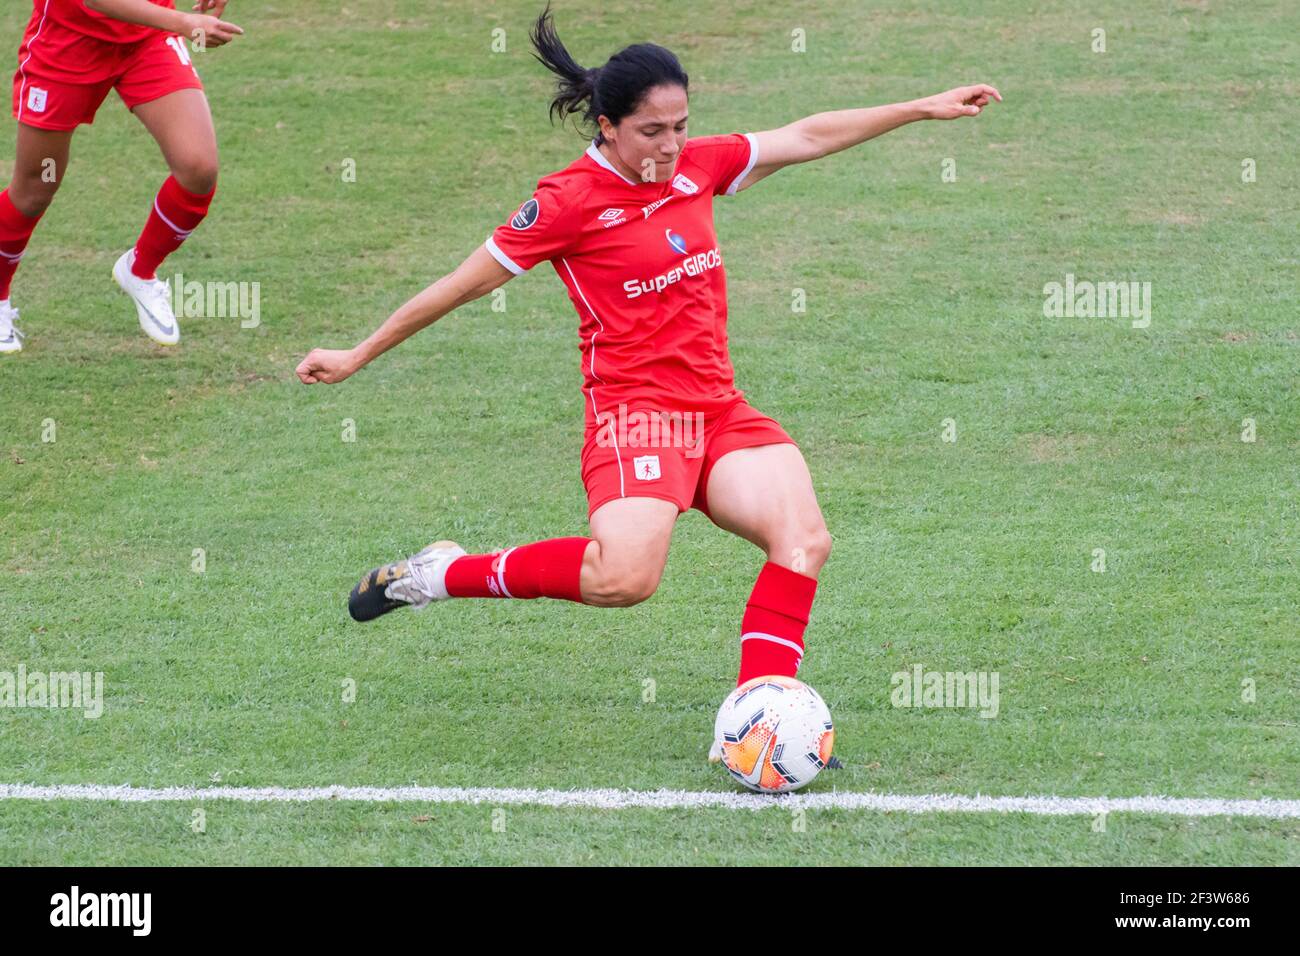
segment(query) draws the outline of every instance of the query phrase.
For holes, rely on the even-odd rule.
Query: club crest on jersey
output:
[[[47,105],[48,92],[43,89],[32,87],[29,92],[27,104],[27,108],[33,112],[40,113],[45,112]]]
[[[671,187],[689,195],[696,193],[700,187],[683,174],[678,173],[675,177]]]
[[[654,455],[634,457],[634,475],[639,480],[658,480],[661,476],[659,455]]]
[[[685,255],[687,251],[686,243],[683,237],[669,229],[665,229],[665,235],[669,244],[674,250],[680,254]]]
[[[539,214],[539,204],[537,198],[532,198],[524,203],[510,220],[511,227],[520,231],[528,229],[537,221]]]

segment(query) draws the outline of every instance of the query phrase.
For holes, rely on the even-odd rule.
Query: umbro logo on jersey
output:
[[[45,112],[47,104],[48,92],[43,89],[33,87],[30,89],[28,97],[27,108],[33,112],[40,113]]]
[[[683,174],[677,174],[673,180],[672,187],[679,190],[688,195],[696,193],[699,189],[698,185],[692,181]]]
[[[598,222],[603,222],[605,230],[624,223],[628,220],[623,216],[624,210],[621,208],[608,208],[596,218]]]
[[[537,221],[539,214],[539,204],[537,198],[532,198],[524,203],[510,221],[511,227],[520,231],[528,229]]]

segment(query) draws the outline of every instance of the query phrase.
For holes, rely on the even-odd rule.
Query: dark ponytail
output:
[[[571,56],[556,33],[548,2],[547,7],[538,19],[531,34],[536,59],[557,76],[557,92],[549,107],[552,123],[558,116],[562,122],[570,114],[581,113],[582,121],[594,127],[597,143],[604,141],[598,125],[598,117],[603,114],[615,125],[637,109],[646,92],[659,85],[676,85],[689,92],[689,80],[678,59],[671,51],[654,44],[637,44],[629,46],[614,55],[602,68],[584,69]]]

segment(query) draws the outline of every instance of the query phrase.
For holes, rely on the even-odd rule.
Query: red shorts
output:
[[[190,49],[178,35],[153,30],[147,38],[135,43],[114,43],[84,36],[47,22],[19,51],[19,67],[14,79],[13,114],[20,123],[46,130],[66,131],[92,122],[110,89],[115,89],[129,110],[182,89],[202,89],[202,84],[190,60]]]
[[[680,513],[693,507],[707,515],[706,486],[712,468],[723,455],[738,449],[771,444],[797,444],[778,423],[741,399],[711,418],[689,413],[675,413],[667,418],[648,410],[629,406],[617,415],[612,413],[588,435],[582,452],[581,471],[589,502],[588,517],[608,501],[623,497],[653,497],[675,502]]]

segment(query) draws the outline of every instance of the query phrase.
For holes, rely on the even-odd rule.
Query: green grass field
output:
[[[965,82],[991,81],[1006,98],[973,122],[915,125],[821,162],[783,171],[715,208],[730,288],[732,354],[739,386],[802,444],[833,537],[800,673],[831,705],[845,770],[818,778],[808,792],[1300,798],[1300,505],[1300,298],[1297,294],[1297,6],[1286,2],[1048,2],[836,2],[785,13],[777,3],[559,2],[558,31],[582,65],[596,65],[627,43],[653,39],[678,53],[692,78],[691,135],[772,128],[813,112],[916,98]],[[342,785],[733,790],[732,781],[704,760],[716,708],[735,681],[740,615],[763,556],[692,511],[680,521],[661,591],[635,609],[601,610],[551,602],[461,602],[354,625],[344,600],[361,571],[446,536],[475,551],[586,531],[576,317],[548,264],[507,285],[505,314],[474,302],[338,387],[302,387],[292,369],[311,346],[347,347],[481,243],[546,173],[569,164],[586,140],[547,124],[548,74],[528,55],[526,29],[543,4],[354,0],[340,11],[296,0],[265,6],[233,1],[227,13],[248,36],[198,58],[223,143],[223,178],[211,219],[162,270],[190,280],[261,283],[261,323],[189,318],[178,351],[151,346],[108,273],[138,232],[164,171],[150,139],[114,96],[75,142],[68,182],[35,237],[14,289],[28,345],[0,364],[0,669],[103,671],[106,712],[96,721],[66,710],[0,708],[0,783],[294,787]],[[193,805],[0,801],[0,864],[463,863],[1300,864],[1300,821],[1115,814],[1100,833],[1091,817],[816,811],[797,832],[786,811],[509,809],[496,828],[490,805],[206,804],[206,833],[191,831]],[[1000,674],[1000,713],[892,707],[891,674],[914,667]],[[1150,327],[1121,318],[1044,318],[1043,285],[1066,277],[1152,283]],[[0,11],[0,47],[15,51],[29,10],[22,2]],[[807,52],[791,52],[792,30],[806,30]]]

